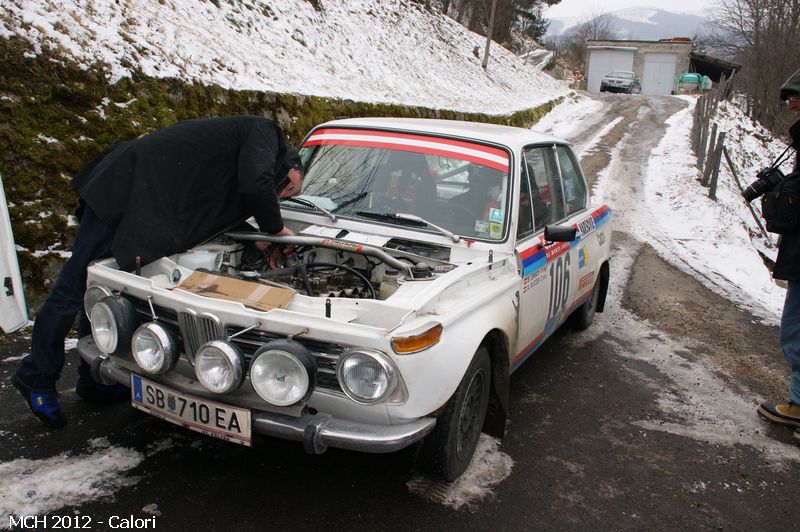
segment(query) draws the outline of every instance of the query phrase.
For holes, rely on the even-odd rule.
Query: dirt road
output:
[[[786,371],[777,346],[777,327],[764,325],[660,257],[648,243],[655,237],[638,220],[646,219],[643,185],[649,153],[664,133],[665,119],[687,105],[680,99],[594,95],[604,103],[602,111],[586,119],[573,141],[583,153],[582,163],[590,178],[609,166],[606,197],[616,211],[611,289],[605,311],[586,332],[559,331],[512,376],[511,413],[506,439],[484,455],[463,487],[427,484],[410,471],[407,455],[370,456],[334,450],[317,457],[306,456],[298,445],[269,439],[255,450],[197,437],[119,404],[96,409],[78,400],[70,388],[74,380],[74,354],[61,382],[63,406],[72,423],[56,437],[50,437],[24,409],[9,386],[0,387],[0,463],[0,510],[17,496],[8,486],[28,482],[20,500],[47,493],[43,470],[52,471],[53,461],[128,453],[129,465],[96,480],[93,493],[59,500],[70,487],[47,478],[60,488],[50,513],[108,519],[110,515],[156,516],[159,530],[366,528],[370,529],[565,530],[784,530],[796,528],[798,515],[795,492],[800,471],[800,450],[789,431],[769,427],[754,414],[760,398],[784,398]],[[28,348],[26,338],[0,346],[0,368],[7,377],[17,356]]]

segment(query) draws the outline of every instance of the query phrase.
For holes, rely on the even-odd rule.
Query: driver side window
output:
[[[585,208],[587,204],[587,191],[585,183],[577,164],[570,152],[565,146],[558,146],[556,150],[562,178],[567,211],[567,215],[570,215]]]
[[[538,146],[524,149],[524,157],[531,190],[531,201],[533,209],[535,230],[543,229],[546,225],[556,223],[565,217],[562,189],[553,146]]]

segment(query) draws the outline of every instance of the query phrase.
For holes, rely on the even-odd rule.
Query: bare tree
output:
[[[506,45],[510,40],[512,33],[516,31],[523,31],[535,39],[541,38],[547,28],[547,23],[542,14],[542,8],[558,4],[562,0],[498,0],[495,13],[495,19],[491,33],[493,41]],[[441,12],[451,17],[472,31],[484,35],[488,34],[489,17],[491,12],[492,0],[442,0],[441,5]]]
[[[617,28],[613,17],[606,13],[596,13],[591,15],[582,22],[569,30],[556,41],[560,48],[558,52],[563,61],[581,70],[585,69],[586,52],[588,40],[607,40],[612,39],[616,36]]]
[[[778,99],[779,87],[790,75],[800,67],[800,0],[717,0],[712,12],[713,31],[703,39],[706,45],[743,65],[737,76],[736,87],[745,96],[749,113],[751,117],[776,132],[785,129],[789,117],[783,112],[784,104]]]

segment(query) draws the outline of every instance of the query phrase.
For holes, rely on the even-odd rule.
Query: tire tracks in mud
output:
[[[669,97],[635,97],[600,94],[587,95],[603,102],[602,113],[570,140],[581,155],[581,165],[591,187],[603,173],[608,177],[603,188],[604,200],[615,210],[615,242],[635,259],[628,271],[616,271],[612,274],[623,276],[618,304],[687,348],[681,355],[692,363],[696,362],[714,373],[728,387],[754,403],[758,397],[781,401],[786,393],[787,369],[778,345],[778,326],[763,323],[686,272],[687,264],[671,264],[657,249],[668,249],[674,244],[649,231],[647,220],[654,218],[645,205],[644,186],[650,152],[665,134],[667,118],[686,107],[686,101]],[[615,120],[619,122],[598,138],[600,127]],[[659,245],[655,248],[647,242],[655,238]]]

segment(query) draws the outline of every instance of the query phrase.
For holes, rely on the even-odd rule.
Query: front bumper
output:
[[[611,85],[601,84],[601,92],[625,93],[632,93],[633,88],[629,86]]]
[[[253,432],[267,436],[302,442],[306,451],[311,454],[321,454],[329,447],[372,453],[389,453],[405,448],[421,439],[432,430],[436,422],[436,418],[426,417],[399,425],[378,425],[361,423],[334,418],[329,415],[320,413],[312,414],[305,411],[297,417],[251,409]],[[91,367],[93,377],[97,382],[118,383],[130,387],[131,371],[117,364],[110,358],[97,349],[91,337],[87,336],[79,340],[77,348],[80,355]],[[195,394],[194,391],[177,388],[181,392]]]

